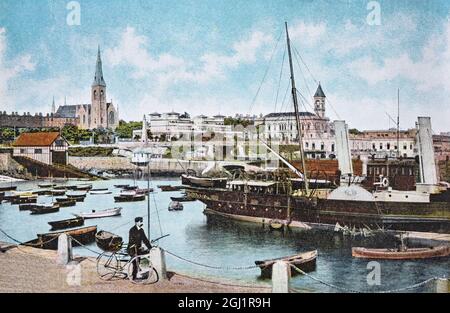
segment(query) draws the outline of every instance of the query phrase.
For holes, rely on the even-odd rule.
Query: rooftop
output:
[[[22,133],[16,140],[13,144],[13,146],[18,146],[16,147],[25,146],[49,146],[60,136],[60,132],[38,132],[36,133]]]

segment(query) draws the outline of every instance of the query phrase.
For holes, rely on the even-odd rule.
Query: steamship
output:
[[[399,190],[389,187],[389,182],[385,177],[376,182],[377,189],[369,190],[348,176],[345,181],[336,182],[325,179],[308,179],[306,170],[302,139],[302,130],[300,126],[297,94],[292,63],[291,50],[288,29],[286,24],[287,51],[289,57],[293,104],[297,120],[299,147],[302,162],[301,171],[271,149],[269,145],[262,143],[283,162],[299,178],[293,178],[278,171],[255,174],[240,175],[240,179],[230,179],[224,184],[218,185],[192,184],[189,180],[183,179],[188,197],[203,202],[206,206],[204,213],[210,216],[221,216],[227,218],[270,225],[274,221],[280,222],[289,227],[333,229],[337,224],[360,228],[450,233],[450,191],[447,187],[438,185],[437,181],[431,133],[431,122],[429,117],[418,117],[418,134],[420,183],[415,183],[415,190]],[[335,121],[336,149],[339,166],[342,173],[352,173],[352,165],[348,140],[348,128],[344,121]]]

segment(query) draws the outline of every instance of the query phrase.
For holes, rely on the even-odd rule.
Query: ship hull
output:
[[[314,227],[325,228],[331,228],[338,224],[352,227],[368,227],[372,229],[383,228],[387,230],[434,232],[445,233],[450,233],[450,203],[446,202],[418,203],[396,202],[372,202],[343,200],[309,199],[285,195],[256,194],[233,191],[225,189],[217,189],[195,188],[186,188],[187,196],[202,201],[206,206],[205,213],[217,215],[238,220],[267,224],[271,220],[277,219],[283,221],[288,225],[292,227],[310,228]]]

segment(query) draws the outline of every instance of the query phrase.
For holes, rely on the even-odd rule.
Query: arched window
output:
[[[115,123],[115,115],[113,111],[109,112],[109,118],[108,116],[109,120],[109,124],[112,125]]]
[[[97,100],[97,90],[94,90],[94,100]]]

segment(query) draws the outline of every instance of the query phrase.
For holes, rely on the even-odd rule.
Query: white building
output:
[[[215,134],[229,135],[232,130],[231,126],[225,124],[224,120],[226,116],[216,115],[212,117],[201,115],[192,118],[186,113],[182,114],[174,112],[167,113],[153,113],[148,115],[148,119],[143,120],[148,120],[146,129],[148,129],[151,137],[150,140],[163,141],[170,141],[173,139],[177,140],[182,136],[187,136],[188,139],[192,136]],[[143,138],[141,130],[133,130],[133,138]]]
[[[314,113],[308,112],[300,112],[300,120],[305,153],[311,158],[326,158],[335,156],[335,145],[333,124],[330,122],[329,118],[325,116],[325,103],[326,97],[320,83],[314,96]],[[287,112],[285,113],[270,113],[264,117],[264,136],[267,141],[277,142],[284,145],[293,144],[298,143],[298,131],[295,112]]]

